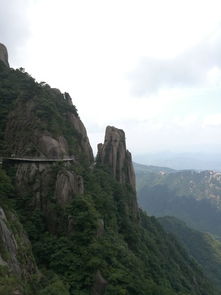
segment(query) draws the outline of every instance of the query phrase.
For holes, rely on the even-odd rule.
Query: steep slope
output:
[[[162,217],[158,219],[161,224],[166,231],[171,233],[175,235],[185,248],[191,256],[193,256],[200,265],[210,279],[220,288],[221,286],[221,242],[214,239],[212,235],[205,233],[200,232],[187,227],[185,223],[173,217]]]
[[[40,279],[38,270],[33,256],[30,242],[22,226],[17,217],[15,212],[11,209],[10,202],[8,202],[9,198],[15,194],[9,178],[6,175],[2,169],[0,169],[0,193],[1,197],[0,204],[0,294],[4,295],[11,294],[26,294],[26,292],[33,292],[33,281],[35,278],[36,282]]]
[[[162,170],[158,172],[148,170],[149,168],[142,172],[138,169],[136,173],[138,185],[138,198],[140,206],[144,209],[148,211],[149,214],[157,216],[174,216],[183,220],[191,227],[203,231],[207,231],[219,236],[221,236],[220,221],[221,223],[221,174],[213,171],[205,171],[199,172],[190,170],[178,171],[170,171]]]
[[[136,195],[135,175],[130,152],[126,149],[126,145],[125,134],[123,130],[116,128],[112,126],[107,126],[105,134],[104,144],[98,144],[97,165],[102,165],[107,167],[111,170],[108,171],[113,175],[114,179],[120,183],[128,188],[128,198],[127,202],[128,206],[128,215],[132,216],[135,222],[139,217]]]
[[[42,277],[36,284],[34,291],[27,291],[26,294],[35,294],[39,295],[52,294],[73,295],[77,294],[108,295],[124,294],[133,295],[159,294],[164,295],[209,295],[218,294],[195,263],[173,237],[164,232],[156,220],[145,215],[137,206],[133,168],[130,154],[126,149],[124,132],[114,127],[107,127],[104,144],[99,146],[99,153],[95,164],[85,129],[68,94],[63,94],[44,83],[38,83],[21,69],[17,70],[10,69],[3,64],[0,64],[1,155],[3,156],[3,166],[15,187],[15,192],[4,197],[5,202],[14,208],[31,241],[34,255]]]
[[[111,171],[113,175],[116,180],[123,184],[129,184],[131,188],[135,191],[136,190],[135,185],[135,175],[130,153],[127,149],[126,151],[125,135],[124,131],[116,128],[112,126],[108,126],[106,129],[104,144],[98,144],[98,150],[97,161],[109,167],[110,167]]]

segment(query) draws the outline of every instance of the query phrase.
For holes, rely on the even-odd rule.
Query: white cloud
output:
[[[9,53],[12,66],[22,66],[39,81],[45,81],[52,86],[69,92],[89,133],[93,146],[102,141],[106,125],[114,125],[125,130],[127,135],[129,148],[134,152],[166,146],[180,146],[188,142],[208,142],[217,140],[218,129],[209,132],[211,126],[202,126],[202,121],[205,116],[214,113],[213,104],[216,112],[220,104],[214,98],[212,88],[220,86],[221,48],[220,28],[214,33],[220,21],[221,16],[220,1],[178,0],[115,0],[111,1],[97,0],[84,0],[80,1],[66,0],[21,0],[9,1],[0,0],[2,7],[0,14],[0,33],[2,27],[2,36],[9,38],[0,41],[10,44]],[[18,11],[13,17],[13,24],[10,17],[4,17],[4,9]],[[138,68],[133,79],[128,79],[128,75],[136,66],[140,60],[144,61]],[[135,92],[130,92],[131,82],[135,82]],[[9,32],[3,28],[10,28]],[[145,99],[148,92],[149,98]],[[12,49],[18,53],[12,53]],[[202,42],[206,37],[207,41]]]
[[[220,131],[221,129],[221,113],[216,113],[218,114],[213,114],[209,115],[206,117],[205,118],[203,124],[205,126],[218,126],[220,127]],[[221,135],[221,131],[220,132]]]
[[[215,66],[211,68],[207,73],[207,80],[208,84],[212,86],[213,87],[217,87],[221,86],[221,68],[217,66]]]
[[[31,4],[30,0],[16,0],[10,1],[0,0],[0,38],[1,38],[0,42],[6,45],[8,49],[9,53],[9,60],[13,65],[17,63],[19,59],[22,60],[22,53],[21,51],[25,48],[27,40],[30,35],[29,24],[28,9],[30,4]]]
[[[220,85],[221,81],[221,25],[216,33],[184,53],[169,59],[154,59],[150,57],[144,57],[140,62],[136,70],[130,74],[130,80],[133,85],[133,89],[134,93],[142,96],[157,92],[161,89],[181,88],[192,87],[207,87]]]

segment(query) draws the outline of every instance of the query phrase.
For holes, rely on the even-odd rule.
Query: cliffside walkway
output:
[[[31,158],[25,157],[27,158],[15,157],[4,157],[6,158],[2,158],[1,162],[7,161],[22,162],[62,162],[75,161],[75,159],[74,157],[64,158]]]

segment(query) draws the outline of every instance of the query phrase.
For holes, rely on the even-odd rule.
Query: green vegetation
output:
[[[133,162],[133,164],[136,174],[136,186],[138,191],[142,189],[146,184],[153,181],[154,184],[156,180],[156,174],[159,178],[160,175],[176,172],[176,170],[169,168],[165,167],[151,166],[144,165]]]
[[[39,282],[40,294],[60,294],[59,292],[66,294],[89,294],[95,275],[98,269],[108,282],[105,294],[109,295],[122,294],[144,295],[151,294],[173,295],[178,294],[216,294],[203,274],[196,264],[170,235],[165,233],[155,218],[147,216],[140,210],[140,221],[135,222],[129,212],[128,204],[133,196],[129,190],[116,182],[108,172],[102,166],[91,170],[84,170],[83,174],[85,181],[85,194],[76,196],[73,201],[62,210],[61,207],[59,219],[62,224],[54,233],[47,229],[47,221],[41,212],[37,209],[30,213],[26,201],[17,203],[17,209],[20,213],[22,222],[31,239],[34,253],[38,265],[46,277]],[[104,220],[104,228],[99,235],[100,220]]]
[[[221,236],[221,230],[220,226],[221,220],[221,180],[220,173],[209,171],[198,172],[189,170],[185,171],[169,171],[164,168],[158,170],[147,167],[142,170],[138,167],[136,171],[138,196],[140,206],[151,215],[158,216],[174,216],[186,222],[189,226],[201,231],[209,232],[217,236]]]
[[[161,224],[166,231],[171,233],[175,235],[175,236],[181,243],[192,257],[194,257],[201,266],[204,271],[210,279],[212,281],[220,288],[221,286],[221,241],[215,240],[213,236],[207,233],[203,233],[192,229],[187,227],[185,223],[179,220],[174,217],[163,217],[158,219]]]
[[[80,133],[71,126],[69,120],[70,113],[78,116],[76,108],[67,101],[59,90],[53,89],[45,83],[38,83],[22,68],[15,70],[6,68],[1,61],[0,64],[0,146],[0,156],[7,155],[14,153],[20,155],[24,152],[22,147],[26,146],[26,155],[38,155],[38,141],[39,132],[49,134],[49,133],[55,138],[63,135],[68,142],[70,154],[80,154],[80,150],[77,144]],[[7,145],[4,143],[7,138]]]
[[[1,110],[5,110],[0,117],[1,134],[1,154],[26,152],[33,156],[38,154],[37,144],[39,137],[43,134],[49,134],[55,138],[63,134],[68,143],[70,154],[73,150],[77,156],[77,163],[44,164],[28,163],[8,163],[3,166],[5,170],[0,172],[0,184],[1,206],[6,209],[9,226],[18,243],[18,251],[17,255],[22,268],[22,277],[6,273],[4,268],[0,277],[0,294],[7,294],[20,288],[25,295],[89,295],[95,283],[96,274],[100,273],[107,284],[104,295],[214,295],[218,294],[195,262],[179,244],[174,237],[166,233],[154,217],[149,217],[141,211],[138,212],[134,205],[136,197],[129,185],[123,186],[114,179],[106,167],[99,166],[89,167],[89,161],[85,160],[81,147],[81,136],[73,127],[67,118],[71,114],[77,115],[75,107],[71,106],[59,91],[51,88],[46,83],[37,83],[22,69],[16,71],[0,67],[0,100]],[[65,191],[66,174],[70,173],[73,178],[81,176],[84,182],[84,193],[78,194],[73,192],[69,199],[61,203],[62,197],[55,194],[58,176],[64,172],[62,182]],[[40,273],[31,270],[29,278],[30,263],[33,259],[32,252],[25,242],[27,238],[24,234],[23,228],[27,233],[32,245],[33,253]],[[4,251],[4,240],[0,246],[0,254],[12,255]],[[78,185],[77,181],[73,181],[72,185]],[[21,222],[19,224],[16,214]]]

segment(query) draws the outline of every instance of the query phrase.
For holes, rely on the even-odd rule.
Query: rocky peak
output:
[[[104,144],[98,144],[98,151],[97,162],[106,165],[110,167],[114,176],[116,180],[123,184],[129,184],[135,192],[135,175],[130,152],[126,148],[126,142],[125,135],[124,131],[111,126],[107,126],[105,135],[105,139]]]
[[[64,98],[68,103],[68,104],[72,106],[73,105],[71,97],[69,94],[70,93],[65,92],[64,94]]]
[[[0,44],[0,60],[8,67],[9,67],[8,56],[8,54],[6,46],[1,43]]]

